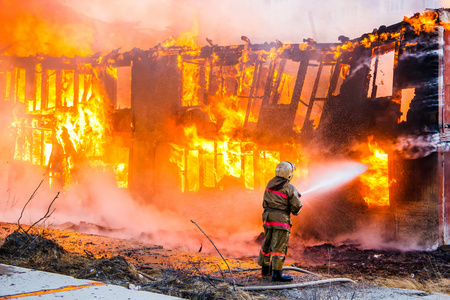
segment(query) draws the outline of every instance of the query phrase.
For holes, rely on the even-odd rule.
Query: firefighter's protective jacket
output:
[[[300,200],[300,195],[296,188],[286,179],[282,177],[276,176],[268,182],[264,195],[263,204],[264,211],[263,214],[263,226],[266,228],[272,228],[290,231],[292,225],[290,215],[291,213],[297,215],[302,207],[302,204]]]

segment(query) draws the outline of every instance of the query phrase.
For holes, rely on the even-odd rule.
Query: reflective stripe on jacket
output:
[[[297,216],[302,206],[300,199],[300,195],[297,190],[287,179],[277,176],[270,180],[266,187],[263,202],[263,207],[265,210],[263,214],[263,226],[267,228],[272,228],[290,231],[292,225],[290,217],[291,213]]]

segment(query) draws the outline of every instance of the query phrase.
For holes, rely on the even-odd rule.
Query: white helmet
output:
[[[293,176],[293,171],[295,170],[295,166],[291,162],[285,161],[278,164],[275,171],[276,172],[276,176],[282,177],[286,179],[291,180]]]

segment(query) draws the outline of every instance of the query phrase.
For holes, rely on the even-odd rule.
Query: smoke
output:
[[[389,218],[386,217],[386,214],[379,214],[373,213],[368,215],[363,219],[359,220],[355,230],[350,233],[342,234],[334,239],[335,244],[352,244],[361,249],[393,250],[400,251],[427,251],[436,249],[437,245],[424,245],[424,241],[428,237],[421,236],[420,231],[409,231],[407,236],[404,233],[401,240],[394,238],[394,233],[393,229],[387,230],[386,223],[390,222]]]
[[[52,208],[56,209],[43,225],[63,229],[70,229],[91,234],[100,234],[120,238],[135,239],[186,251],[196,251],[203,244],[203,253],[211,253],[215,251],[206,238],[191,221],[195,221],[225,254],[236,256],[247,256],[257,254],[257,245],[253,242],[262,230],[260,219],[262,211],[262,199],[259,193],[252,194],[242,190],[226,190],[206,195],[184,196],[171,190],[156,194],[153,200],[134,199],[126,190],[118,188],[113,174],[84,169],[78,171],[77,178],[78,182],[61,191]],[[21,224],[31,224],[43,217],[58,190],[48,187],[44,182],[26,207],[26,203],[43,178],[42,173],[34,172],[29,166],[15,166],[15,170],[10,181],[4,180],[1,189],[4,193],[0,202],[0,220],[13,223],[17,222],[23,210],[23,216],[20,221]]]
[[[428,156],[429,155],[434,152],[437,152],[439,148],[442,148],[442,151],[446,152],[450,150],[448,144],[449,143],[442,143],[440,139],[440,133],[430,133],[432,134],[414,135],[407,135],[399,136],[393,144],[391,149],[398,151],[407,159],[416,159]]]
[[[223,254],[229,257],[255,256],[260,246],[256,240],[263,230],[261,222],[262,204],[262,191],[246,191],[241,188],[231,188],[205,193],[181,194],[175,191],[176,185],[170,182],[165,186],[150,199],[135,199],[126,190],[117,188],[114,175],[89,169],[80,169],[77,174],[77,183],[62,190],[53,206],[56,210],[44,225],[64,229],[70,228],[85,233],[106,235],[121,238],[135,239],[185,251],[197,251],[202,244],[204,253],[214,254],[215,250],[206,238],[191,221],[195,221],[213,241]],[[294,226],[303,226],[302,233],[308,239],[308,232],[319,232],[333,224],[336,234],[347,228],[347,218],[344,224],[336,226],[333,215],[342,211],[337,208],[341,202],[340,191],[355,175],[365,166],[351,161],[343,161],[331,163],[315,164],[307,177],[301,181],[296,179],[293,183],[300,190],[331,180],[334,184],[323,187],[322,193],[308,192],[301,198],[304,206],[299,216],[293,218]],[[1,220],[16,223],[26,202],[43,178],[42,174],[26,165],[14,167],[11,180],[3,182],[2,191],[7,191],[1,200]],[[31,224],[44,215],[57,190],[50,188],[44,184],[37,190],[36,196],[25,209],[21,224]],[[320,210],[321,222],[312,221],[311,217],[316,215]],[[299,238],[293,237],[293,243],[297,243]],[[309,240],[314,236],[322,236],[310,233]],[[339,174],[345,175],[338,180]]]
[[[116,0],[109,1],[101,0],[93,0],[63,1],[57,1],[95,19],[120,24],[129,23],[149,34],[147,38],[154,44],[165,39],[170,35],[175,37],[184,31],[188,31],[196,21],[200,24],[199,44],[207,45],[205,39],[209,38],[219,45],[242,44],[240,37],[245,35],[254,43],[274,42],[278,39],[283,42],[301,43],[305,38],[312,38],[320,42],[338,42],[339,35],[343,35],[353,38],[358,37],[384,24],[389,25],[402,21],[404,16],[410,16],[427,8],[438,8],[436,7],[425,7],[422,2],[403,3],[399,6],[386,5],[386,1],[372,1],[365,3],[343,0],[335,1],[296,1],[250,0],[244,1],[232,0],[228,1],[214,0],[189,0],[185,1],[173,0],[140,0],[136,1]],[[353,26],[358,23],[362,26]]]
[[[215,250],[208,240],[191,221],[195,221],[214,242],[223,255],[231,258],[256,256],[260,245],[256,240],[263,230],[261,222],[262,204],[262,191],[246,191],[241,188],[229,188],[223,190],[182,194],[176,191],[177,185],[173,182],[168,182],[150,199],[136,199],[126,190],[118,188],[115,181],[114,174],[85,169],[77,172],[77,183],[61,191],[54,205],[55,211],[44,225],[64,229],[70,228],[82,232],[136,240],[161,245],[174,249],[195,252],[202,246],[203,252],[215,255]],[[291,241],[292,245],[311,245],[325,240],[329,241],[357,243],[363,247],[385,247],[405,249],[413,247],[414,243],[405,246],[385,240],[379,227],[384,224],[382,220],[369,220],[366,206],[357,191],[358,185],[357,177],[365,170],[365,166],[354,161],[319,162],[311,165],[308,175],[302,179],[294,178],[293,183],[303,195],[301,199],[303,206],[299,216],[293,216],[293,230]],[[9,170],[10,178],[3,178],[1,189],[3,193],[0,203],[0,220],[16,223],[26,202],[44,177],[41,170],[30,168],[29,164],[23,165],[18,164]],[[58,191],[43,184],[25,210],[21,223],[30,225],[44,215],[51,201]]]
[[[283,42],[302,43],[304,39],[311,38],[322,43],[337,42],[340,35],[356,38],[384,24],[388,25],[397,23],[410,16],[427,8],[422,4],[410,3],[397,7],[392,7],[381,0],[363,4],[345,0],[333,1],[294,1],[250,0],[244,1],[232,0],[228,1],[212,0],[139,0],[135,1],[117,0],[80,0],[76,1],[58,0],[48,0],[38,1],[24,0],[18,3],[10,1],[2,0],[2,35],[0,41],[1,47],[9,47],[8,53],[24,56],[40,53],[57,56],[89,55],[95,52],[107,52],[119,48],[124,52],[135,48],[148,49],[172,36],[177,37],[182,33],[190,30],[195,24],[199,24],[198,44],[202,46],[207,45],[206,37],[218,45],[242,44],[241,36],[247,36],[252,43],[274,42],[278,40]],[[354,27],[354,23],[363,25]]]

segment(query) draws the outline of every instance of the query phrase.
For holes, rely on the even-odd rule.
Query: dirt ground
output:
[[[297,298],[308,299],[378,299],[386,293],[397,295],[392,299],[408,299],[415,295],[421,297],[435,293],[450,295],[450,252],[446,247],[430,252],[411,252],[360,250],[354,245],[335,246],[330,243],[303,249],[301,262],[290,264],[294,268],[299,268],[308,272],[287,271],[294,278],[293,282],[298,287],[278,290],[272,287],[282,284],[273,283],[269,277],[263,277],[254,257],[224,260],[218,255],[183,252],[137,241],[113,238],[101,235],[85,234],[70,230],[61,230],[45,228],[33,228],[26,234],[18,230],[18,225],[0,222],[0,263],[25,267],[68,275],[78,278],[89,279],[190,299],[287,299]],[[302,287],[301,284],[344,277],[346,281]],[[271,288],[254,291],[245,288],[268,286]]]

